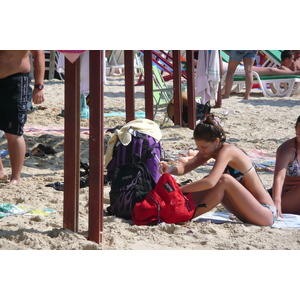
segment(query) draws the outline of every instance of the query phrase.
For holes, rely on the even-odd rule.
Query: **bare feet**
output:
[[[21,181],[15,180],[17,179],[12,179],[11,181],[10,179],[10,184],[17,184]]]
[[[0,172],[0,181],[4,181],[8,180],[8,177],[4,169],[1,171]]]

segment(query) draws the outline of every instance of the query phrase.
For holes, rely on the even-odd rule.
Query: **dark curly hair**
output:
[[[198,124],[194,130],[193,136],[195,140],[204,140],[209,142],[213,142],[218,138],[219,138],[221,143],[224,143],[226,140],[226,136],[224,131],[220,124],[216,121],[214,116],[213,114],[209,114],[206,118]]]

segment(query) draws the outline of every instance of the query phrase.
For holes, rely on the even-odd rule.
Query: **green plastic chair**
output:
[[[164,80],[157,66],[153,64],[152,68],[153,72],[153,98],[155,103],[154,116],[154,118],[156,114],[159,107],[159,106],[163,105],[167,106],[171,99],[173,99],[173,86],[168,86]]]

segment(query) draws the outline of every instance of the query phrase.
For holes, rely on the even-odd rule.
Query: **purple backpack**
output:
[[[108,181],[112,181],[114,177],[114,171],[118,166],[123,165],[128,163],[143,162],[152,175],[155,182],[157,182],[160,177],[159,168],[159,164],[161,157],[162,149],[160,141],[157,142],[153,137],[135,130],[129,127],[128,132],[133,136],[131,141],[126,147],[118,140],[114,147],[111,161],[107,164],[107,177]]]

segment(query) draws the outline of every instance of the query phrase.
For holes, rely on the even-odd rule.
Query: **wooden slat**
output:
[[[187,76],[187,85],[188,105],[188,127],[193,130],[195,128],[196,124],[196,108],[195,103],[196,105],[195,98],[195,78],[193,51],[191,50],[187,50],[186,52],[186,56]]]
[[[72,64],[65,58],[65,135],[64,154],[65,152],[64,163],[64,203],[63,226],[65,229],[69,229],[75,232],[78,232],[78,216],[79,194],[80,158],[80,57]]]
[[[153,94],[153,85],[152,64],[152,51],[150,50],[145,50],[144,53],[144,70],[145,84],[144,82],[145,88],[145,110],[146,118],[152,120],[154,119],[154,115]]]
[[[182,126],[182,99],[181,78],[181,72],[180,67],[181,69],[180,58],[180,51],[178,50],[172,50],[173,60],[173,72],[174,76],[173,80],[174,90],[174,124],[177,125]]]
[[[90,50],[90,100],[90,123],[89,154],[89,232],[89,239],[97,243],[102,243],[103,237],[103,210],[104,174],[103,158],[104,156],[104,133],[103,102],[104,94],[103,69],[104,67],[103,62],[104,50]]]
[[[135,113],[134,92],[134,67],[133,58],[134,60],[133,54],[133,50],[125,50],[124,52],[125,68],[125,92],[126,112],[126,123],[135,119]]]

